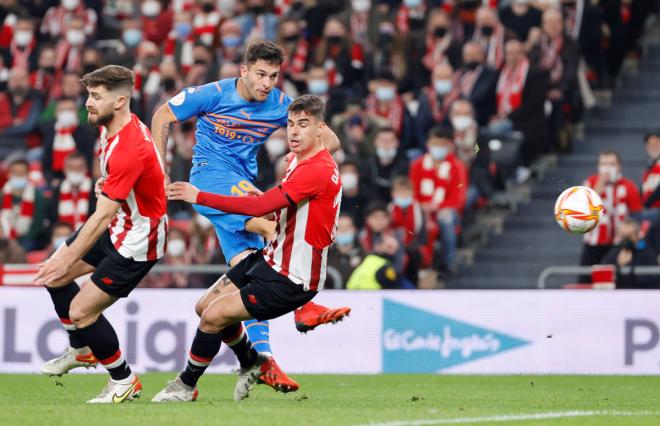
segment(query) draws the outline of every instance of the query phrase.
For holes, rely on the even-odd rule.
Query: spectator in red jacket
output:
[[[440,227],[443,257],[442,268],[451,273],[457,272],[454,261],[458,238],[458,231],[461,221],[461,216],[466,203],[466,194],[468,183],[467,173],[464,165],[456,156],[452,129],[436,127],[430,131],[427,141],[427,153],[413,162],[410,171],[410,178],[413,183],[415,200],[419,202],[426,213],[437,221]]]
[[[600,263],[607,253],[612,249],[613,245],[619,242],[615,239],[617,230],[630,215],[638,213],[642,210],[642,204],[639,192],[634,182],[622,176],[621,171],[621,164],[619,154],[615,151],[607,150],[600,153],[598,160],[598,173],[590,176],[585,180],[584,185],[593,188],[600,196],[603,202],[604,212],[598,225],[595,229],[584,236],[584,242],[580,265],[588,266]],[[581,277],[581,281],[586,282],[590,281],[589,277]]]
[[[646,134],[645,139],[645,148],[650,160],[648,168],[644,172],[642,180],[642,199],[645,209],[642,215],[642,219],[653,222],[660,217],[660,130]]]

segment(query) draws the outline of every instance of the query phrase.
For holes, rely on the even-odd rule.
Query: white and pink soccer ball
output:
[[[591,188],[584,186],[575,186],[567,189],[560,194],[555,204],[554,211],[555,218],[559,226],[567,232],[575,234],[584,234],[594,229],[598,224],[603,213],[603,203],[599,195]]]

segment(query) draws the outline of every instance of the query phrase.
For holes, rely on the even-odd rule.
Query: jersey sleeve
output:
[[[289,201],[293,204],[297,204],[304,200],[322,192],[326,187],[330,176],[326,173],[322,173],[319,169],[311,164],[298,165],[287,181],[282,182],[280,186]]]
[[[222,93],[220,87],[216,81],[202,86],[185,88],[179,93],[168,101],[168,105],[178,121],[184,121],[191,117],[196,116],[204,112],[210,112],[221,97]]]
[[[143,169],[142,163],[136,160],[134,155],[130,155],[126,152],[121,151],[113,153],[108,163],[108,174],[102,189],[103,195],[112,200],[118,202],[122,202],[126,200],[138,179]]]

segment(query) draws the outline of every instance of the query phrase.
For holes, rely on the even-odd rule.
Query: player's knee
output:
[[[84,309],[82,309],[77,305],[72,303],[69,310],[69,317],[71,321],[76,328],[83,328],[88,326],[94,323],[98,317],[98,316]]]
[[[195,307],[195,311],[197,315],[197,316],[201,318],[204,311],[206,307],[206,305],[203,300],[199,300],[196,304]]]
[[[227,326],[228,322],[228,318],[224,314],[223,310],[216,307],[213,309],[205,309],[202,313],[200,320],[200,324],[199,329],[204,332],[209,333],[216,333],[220,332],[223,328]]]

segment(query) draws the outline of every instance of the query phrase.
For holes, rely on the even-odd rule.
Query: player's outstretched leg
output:
[[[281,369],[274,359],[270,345],[269,338],[269,321],[248,320],[244,322],[249,340],[252,342],[252,347],[258,352],[267,358],[263,368],[263,372],[256,383],[265,384],[280,392],[296,392],[299,388],[298,383],[289,377]]]
[[[48,361],[42,365],[42,373],[52,376],[60,376],[67,373],[74,368],[83,367],[87,368],[96,367],[98,361],[92,353],[90,348],[85,344],[72,322],[69,316],[69,311],[72,299],[79,293],[80,288],[74,281],[61,287],[53,288],[47,288],[52,300],[57,314],[62,325],[67,331],[69,339],[69,346],[63,354],[55,358]]]
[[[304,333],[313,329],[320,325],[328,323],[335,323],[341,321],[344,317],[349,316],[351,309],[350,307],[344,307],[331,309],[321,305],[316,304],[310,301],[295,311],[294,316],[295,324],[298,331]]]

